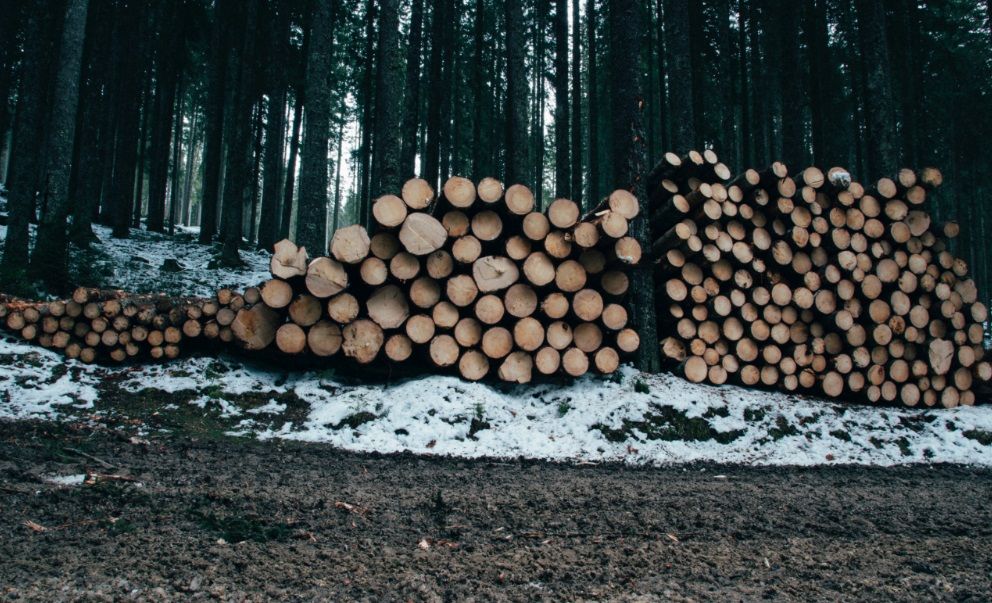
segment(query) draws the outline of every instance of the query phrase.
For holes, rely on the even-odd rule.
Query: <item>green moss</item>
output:
[[[364,411],[360,411],[346,417],[336,424],[332,425],[331,428],[335,430],[339,430],[345,427],[355,429],[364,424],[376,420],[378,416],[370,412]]]
[[[775,419],[775,427],[768,430],[768,435],[774,440],[779,440],[785,437],[797,435],[799,434],[799,430],[794,426],[790,424],[784,416],[780,415]]]
[[[766,414],[763,409],[745,409],[743,416],[745,420],[749,422],[760,422],[765,418]]]
[[[974,429],[972,430],[962,432],[962,435],[967,438],[977,441],[984,446],[992,446],[992,432]]]
[[[644,381],[638,380],[634,384],[634,391],[638,393],[645,394],[650,393],[650,388]]]
[[[850,442],[851,438],[848,432],[843,430],[833,430],[828,433],[833,437],[845,441]]]
[[[590,428],[600,431],[609,442],[618,443],[636,438],[633,431],[641,432],[647,440],[680,441],[716,441],[723,444],[729,443],[742,435],[743,431],[720,432],[714,429],[705,417],[688,417],[686,413],[668,406],[652,405],[653,411],[645,413],[643,420],[637,421],[624,419],[620,428],[614,428],[601,424],[594,425]]]

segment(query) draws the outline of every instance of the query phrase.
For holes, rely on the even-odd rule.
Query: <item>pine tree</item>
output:
[[[895,128],[896,124],[891,82],[891,72],[886,37],[885,9],[882,0],[855,0],[865,74],[866,88],[865,110],[867,123],[868,179],[881,177],[885,171],[894,169],[897,165],[898,157]]]
[[[610,40],[610,88],[614,100],[611,113],[611,148],[615,158],[613,176],[614,186],[632,191],[641,202],[643,207],[647,207],[644,177],[646,173],[646,144],[643,126],[643,88],[640,66],[629,58],[638,56],[643,33],[637,0],[608,0]],[[629,300],[631,320],[641,339],[637,357],[637,367],[644,371],[655,372],[660,369],[659,349],[655,322],[654,287],[651,263],[642,263],[631,271]],[[630,235],[635,237],[645,249],[650,247],[651,234],[646,220],[631,221]]]
[[[208,85],[205,106],[206,119],[203,166],[203,183],[200,206],[200,231],[198,237],[200,243],[206,244],[210,243],[216,231],[220,183],[221,164],[223,155],[223,129],[225,117],[224,96],[224,85],[227,75],[227,50],[226,21],[228,14],[228,4],[234,0],[217,0],[214,6],[211,27],[210,47],[207,74]]]
[[[285,110],[288,82],[288,69],[289,7],[286,2],[273,2],[270,8],[275,13],[269,16],[269,26],[267,83],[269,97],[266,109],[264,174],[257,246],[261,249],[270,249],[275,242],[279,229],[279,206],[283,191],[283,157],[285,125]]]
[[[668,0],[665,6],[664,21],[668,69],[670,117],[672,128],[672,148],[679,153],[684,153],[696,146],[696,138],[694,110],[696,104],[693,99],[693,68],[690,52],[690,25],[688,3],[678,0]]]
[[[316,254],[323,253],[326,248],[327,198],[328,180],[327,165],[331,102],[329,74],[331,67],[333,38],[330,26],[334,18],[334,0],[316,0],[313,16],[313,25],[308,50],[306,84],[306,121],[301,154],[302,158],[299,188],[298,214],[296,243]]]
[[[39,224],[37,241],[31,259],[31,272],[34,278],[42,280],[50,291],[63,292],[69,287],[67,221],[70,202],[69,195],[72,151],[74,142],[82,56],[87,19],[88,0],[70,0],[66,9],[59,54],[52,114],[47,143],[47,164],[42,182],[43,212]]]
[[[505,9],[506,31],[507,77],[506,169],[505,179],[509,184],[523,182],[528,171],[527,162],[527,88],[524,57],[525,45],[523,36],[524,28],[522,8],[518,2],[507,2]]]
[[[404,75],[401,51],[399,44],[399,0],[380,0],[376,70],[376,106],[374,128],[375,151],[373,157],[371,194],[375,196],[389,193],[396,194],[402,186],[402,177],[400,161],[401,145],[400,131],[403,95],[402,86]]]
[[[402,127],[399,133],[402,139],[402,148],[400,160],[401,176],[407,178],[413,177],[415,173],[415,164],[417,149],[417,134],[421,101],[420,88],[423,30],[423,10],[424,0],[412,0],[411,9],[411,19],[407,51],[404,102]]]
[[[553,20],[555,47],[554,71],[555,104],[554,119],[555,153],[555,197],[566,198],[571,196],[570,134],[568,53],[567,0],[555,0],[555,12]]]

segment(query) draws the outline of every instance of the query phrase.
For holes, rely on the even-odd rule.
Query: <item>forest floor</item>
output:
[[[466,382],[450,376],[376,375],[266,363],[231,354],[182,358],[164,365],[89,366],[7,337],[0,341],[0,599],[185,598],[194,596],[311,599],[605,599],[810,598],[987,600],[991,591],[992,405],[947,410],[873,407],[743,388],[693,385],[671,375],[646,375],[627,367],[612,378],[592,377],[522,386]],[[267,254],[249,252],[243,270],[223,270],[190,231],[171,237],[139,231],[123,242],[98,229],[101,242],[71,257],[76,280],[94,286],[208,296],[219,285],[254,285],[266,276]],[[180,261],[181,273],[161,270],[169,258]]]
[[[118,427],[24,421],[0,423],[0,600],[407,600],[417,601],[468,600],[916,600],[987,601],[992,591],[992,471],[962,466],[768,468],[701,464],[662,467],[598,466],[349,453],[324,444],[168,435],[146,439]]]

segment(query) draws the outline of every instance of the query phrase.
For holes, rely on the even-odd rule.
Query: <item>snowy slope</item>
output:
[[[148,434],[182,425],[191,416],[222,432],[247,436],[329,442],[348,450],[586,461],[623,461],[633,463],[714,462],[784,464],[954,462],[992,466],[992,407],[927,410],[865,407],[740,388],[693,385],[671,375],[641,375],[628,368],[615,380],[587,377],[574,382],[513,387],[468,383],[445,375],[394,382],[357,383],[335,373],[333,363],[326,372],[280,372],[235,358],[187,358],[162,366],[95,367],[68,361],[52,352],[0,337],[0,419],[131,420]],[[267,253],[242,252],[246,266],[236,271],[215,267],[213,250],[196,244],[193,231],[169,237],[137,230],[125,240],[111,239],[108,229],[96,227],[100,241],[89,251],[73,250],[72,264],[82,284],[175,294],[208,295],[221,285],[254,285],[267,277]],[[160,270],[164,259],[176,258],[185,269],[177,273]]]
[[[470,457],[514,457],[585,462],[622,461],[638,465],[702,461],[773,465],[941,463],[946,462],[992,466],[992,407],[928,410],[864,407],[732,387],[697,386],[670,375],[642,375],[628,368],[615,380],[586,377],[573,383],[507,387],[463,382],[455,377],[435,376],[388,383],[355,383],[332,372],[271,371],[236,358],[188,358],[161,366],[96,367],[68,361],[50,352],[5,339],[0,340],[0,418],[108,421],[135,425],[148,434],[177,425],[190,414],[231,435],[327,442],[352,451],[409,452]]]

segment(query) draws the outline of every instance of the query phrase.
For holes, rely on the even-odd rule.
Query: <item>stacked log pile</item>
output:
[[[122,293],[78,290],[73,300],[42,303],[13,302],[0,306],[7,329],[87,362],[102,359],[117,361],[146,354],[154,358],[177,356],[181,347],[210,341],[235,342],[248,351],[273,351],[289,357],[347,357],[362,365],[376,362],[419,363],[455,370],[470,381],[493,375],[507,382],[526,383],[536,374],[579,376],[589,371],[610,373],[640,345],[637,333],[628,326],[628,314],[623,302],[629,284],[624,268],[641,260],[641,245],[627,234],[628,223],[640,213],[637,199],[627,191],[617,190],[584,218],[577,203],[557,198],[544,212],[535,211],[534,195],[520,183],[505,189],[500,181],[488,177],[477,184],[459,176],[447,180],[439,197],[424,179],[408,180],[399,195],[384,195],[373,202],[374,227],[348,226],[333,233],[326,256],[308,257],[307,251],[286,240],[277,243],[271,261],[272,279],[238,293],[222,288],[214,299],[131,298]]]
[[[669,153],[648,179],[656,265],[659,333],[663,333],[662,352],[691,381],[718,384],[729,382],[876,402],[951,406],[974,404],[976,384],[992,379],[992,364],[984,359],[983,330],[988,317],[964,261],[950,254],[948,241],[959,232],[955,223],[935,224],[926,210],[926,200],[941,183],[941,172],[931,167],[918,172],[905,169],[866,188],[840,167],[825,172],[813,166],[792,174],[782,162],[734,176],[712,151],[679,156]]]

